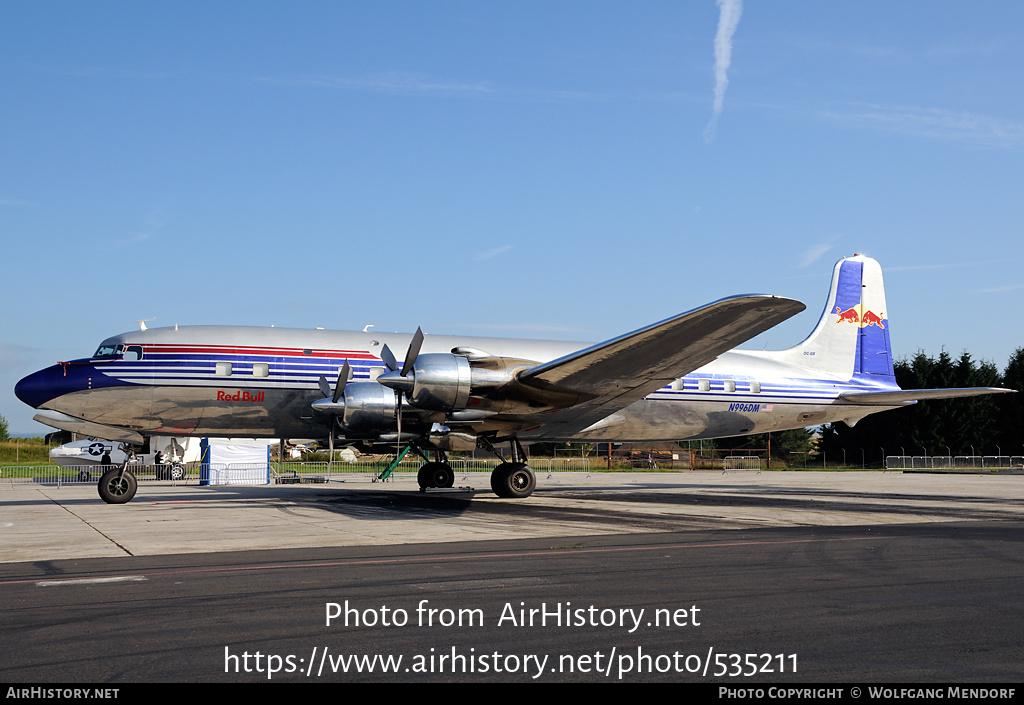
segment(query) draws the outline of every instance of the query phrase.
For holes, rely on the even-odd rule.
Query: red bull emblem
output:
[[[859,304],[844,311],[837,306],[833,314],[838,316],[836,323],[852,323],[859,327],[876,326],[883,329],[884,312],[877,314],[870,310],[864,309],[863,304]]]
[[[859,324],[861,321],[856,308],[851,308],[844,312],[841,311],[840,307],[836,307],[835,313],[839,315],[837,323],[854,323]]]
[[[862,325],[865,326],[876,325],[880,328],[884,329],[881,317],[870,311],[865,311],[862,320]]]

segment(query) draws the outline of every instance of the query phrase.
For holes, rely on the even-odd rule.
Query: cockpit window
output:
[[[119,355],[123,352],[124,346],[122,345],[105,345],[101,344],[97,350],[93,357],[114,357]]]
[[[132,361],[142,360],[143,356],[143,346],[135,345],[126,346],[122,344],[115,345],[101,344],[93,356],[95,358],[119,358],[123,356],[123,360]]]

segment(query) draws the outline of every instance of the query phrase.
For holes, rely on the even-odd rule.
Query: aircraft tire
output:
[[[417,475],[417,480],[420,488],[425,489],[433,487],[429,469],[428,467],[431,463],[426,463],[419,468]]]
[[[454,472],[450,465],[446,463],[436,462],[426,462],[419,470],[417,474],[417,480],[421,489],[432,488],[451,488],[454,484]]]
[[[491,475],[491,487],[495,494],[502,498],[524,498],[530,496],[536,488],[536,478],[531,468],[523,463],[502,463],[495,468]]]
[[[170,466],[168,476],[173,481],[183,481],[186,477],[186,472],[184,466],[179,463],[175,463]]]
[[[101,477],[98,484],[98,492],[102,500],[109,504],[120,504],[127,503],[135,496],[137,489],[137,480],[131,472],[125,471],[122,476],[120,470],[116,468],[107,471]]]

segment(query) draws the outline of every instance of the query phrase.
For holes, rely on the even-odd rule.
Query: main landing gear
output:
[[[530,467],[526,463],[505,462],[498,465],[492,472],[490,481],[492,489],[497,496],[503,498],[524,498],[530,496],[536,487],[536,478]]]
[[[431,461],[422,449],[414,448],[415,452],[426,461],[420,468],[417,474],[417,479],[421,490],[433,488],[450,488],[454,486],[455,473],[448,461],[447,455],[441,450],[434,451],[435,460]]]
[[[503,461],[492,471],[490,482],[492,490],[499,498],[524,498],[530,496],[536,488],[536,477],[532,470],[527,463],[526,453],[516,438],[510,440],[512,456],[511,462],[507,461],[490,442],[485,439],[481,438],[482,445]]]
[[[491,490],[500,498],[524,498],[530,496],[536,488],[536,476],[526,461],[526,455],[518,440],[513,438],[510,443],[512,452],[512,460],[508,461],[487,439],[480,439],[480,445],[503,461],[493,469],[490,479]],[[421,490],[437,488],[450,488],[454,486],[455,474],[444,452],[439,450],[434,453],[436,459],[430,460],[423,451],[417,450],[425,462],[418,471],[417,478]]]
[[[450,465],[445,461],[429,461],[421,466],[417,474],[418,483],[421,489],[436,488],[453,488],[455,476],[454,471]]]

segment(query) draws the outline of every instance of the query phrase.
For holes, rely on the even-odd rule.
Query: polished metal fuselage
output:
[[[317,384],[322,375],[333,383],[346,359],[351,364],[353,382],[369,382],[385,371],[380,352],[385,344],[393,351],[407,350],[410,334],[216,326],[151,329],[122,334],[103,341],[103,348],[141,349],[141,360],[122,355],[88,358],[50,367],[23,381],[18,396],[34,394],[32,405],[111,427],[129,429],[143,435],[220,436],[284,438],[325,438],[331,419],[313,411],[312,403],[324,397]],[[808,370],[763,352],[733,351],[578,433],[559,435],[558,424],[544,424],[543,413],[529,418],[512,414],[489,421],[460,421],[458,413],[425,413],[409,406],[409,422],[449,424],[455,431],[517,437],[525,441],[638,441],[712,438],[810,426],[837,420],[854,421],[878,408],[835,404],[836,395],[859,388],[855,383]],[[494,357],[546,362],[586,347],[587,343],[432,335],[426,337],[421,354],[449,353],[455,348],[470,348]]]

